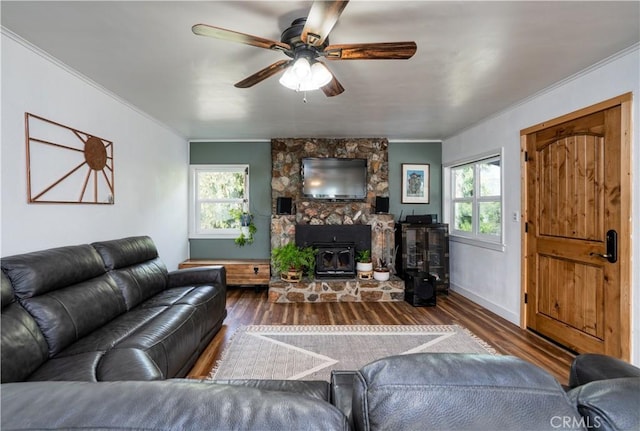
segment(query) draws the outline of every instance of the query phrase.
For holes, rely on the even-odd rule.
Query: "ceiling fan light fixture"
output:
[[[298,90],[300,80],[299,79],[293,69],[293,67],[288,67],[283,74],[279,80],[280,84],[289,89],[294,90]]]
[[[300,81],[304,80],[308,76],[311,71],[311,66],[308,59],[304,57],[299,57],[301,58],[296,59],[294,63],[291,67],[296,76],[300,79]]]
[[[311,91],[319,89],[329,83],[334,77],[324,64],[316,61],[309,67],[309,62],[306,58],[302,57],[293,62],[295,63],[287,69],[279,80],[280,84],[290,89],[298,91]]]
[[[320,88],[324,86],[333,80],[333,76],[326,66],[320,62],[315,62],[311,67],[311,78],[316,88]]]

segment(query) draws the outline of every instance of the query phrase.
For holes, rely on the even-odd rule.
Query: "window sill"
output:
[[[237,238],[240,234],[240,229],[236,232],[228,233],[189,233],[189,239],[233,239]]]
[[[451,242],[456,242],[477,247],[503,252],[506,250],[504,244],[494,242],[486,241],[474,238],[470,238],[451,234],[450,233],[449,238]]]

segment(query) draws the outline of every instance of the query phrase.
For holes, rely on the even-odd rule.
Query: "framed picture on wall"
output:
[[[429,204],[429,164],[402,164],[402,197],[401,202],[404,203]]]

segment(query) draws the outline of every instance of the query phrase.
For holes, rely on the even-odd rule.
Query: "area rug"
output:
[[[466,329],[457,325],[428,325],[406,326],[401,325],[313,326],[277,326],[255,325],[238,328],[209,377],[211,379],[246,379],[329,380],[331,370],[356,370],[373,361],[388,356],[424,352],[442,352],[496,354],[495,350],[487,343],[481,340]]]

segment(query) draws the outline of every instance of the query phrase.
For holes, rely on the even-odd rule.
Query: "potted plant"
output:
[[[363,250],[359,250],[356,254],[355,261],[356,259],[356,270],[359,278],[371,278],[371,272],[373,269],[373,265],[371,257],[371,252],[368,248]]]
[[[297,282],[301,280],[303,274],[313,274],[315,268],[316,256],[316,250],[311,247],[300,248],[294,242],[290,242],[282,246],[276,247],[272,250],[272,263],[275,269],[280,273],[283,280],[291,282]]]
[[[390,271],[387,265],[385,260],[381,259],[379,259],[377,264],[374,269],[373,276],[374,279],[380,281],[384,281],[389,280],[390,276]]]
[[[240,224],[240,234],[234,241],[236,245],[241,246],[252,244],[254,240],[254,236],[257,230],[257,229],[253,221],[253,215],[248,212],[248,210],[243,209],[241,210],[237,209],[233,209],[230,211],[233,218],[236,222]]]

